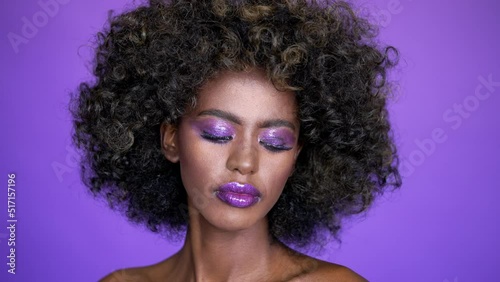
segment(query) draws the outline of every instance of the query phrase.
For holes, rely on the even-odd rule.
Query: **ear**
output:
[[[304,144],[300,143],[296,146],[298,146],[298,148],[296,152],[295,151],[294,159],[294,163],[293,165],[294,167],[291,173],[290,174],[291,177],[294,173],[295,171],[296,162],[299,155],[303,147],[303,145]]]
[[[296,161],[303,147],[303,146],[302,142],[301,142],[297,144],[298,148],[294,156],[294,160]]]
[[[163,123],[160,127],[160,131],[161,143],[162,151],[167,160],[173,163],[179,162],[179,157],[177,137],[177,128],[175,125],[167,123]]]

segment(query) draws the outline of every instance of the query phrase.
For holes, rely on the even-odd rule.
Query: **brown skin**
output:
[[[112,273],[101,280],[105,282],[146,281],[367,281],[348,268],[315,259],[296,252],[269,237],[267,214],[279,198],[288,178],[293,172],[294,165],[301,148],[297,141],[300,129],[296,111],[297,107],[294,92],[279,92],[260,71],[238,73],[226,72],[209,82],[200,90],[196,106],[183,117],[178,127],[164,123],[161,130],[163,152],[169,161],[180,163],[182,180],[188,194],[189,226],[184,246],[179,252],[164,261],[151,266],[121,270]],[[235,208],[219,200],[213,192],[222,184],[233,181],[251,184],[261,192],[261,200],[254,205],[246,208]],[[197,122],[204,119],[226,122],[234,131],[234,138],[223,144],[215,144],[201,137],[195,126]],[[291,149],[273,152],[259,142],[259,136],[268,129],[278,129],[291,135],[294,141]],[[199,114],[210,110],[223,111],[237,117],[237,122],[218,116]],[[281,125],[265,126],[276,120],[288,122],[292,127]]]

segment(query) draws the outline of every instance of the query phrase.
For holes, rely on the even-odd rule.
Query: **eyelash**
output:
[[[272,152],[275,152],[288,151],[292,149],[291,147],[287,147],[283,145],[271,145],[266,143],[262,141],[259,141],[260,144],[268,150]]]
[[[208,141],[218,144],[223,144],[227,143],[233,139],[233,136],[218,136],[204,132],[200,136]],[[271,152],[275,153],[283,151],[287,151],[292,149],[291,147],[287,147],[283,145],[273,145],[266,143],[262,141],[259,141],[259,145],[260,144],[265,148]]]
[[[231,136],[217,136],[206,132],[202,132],[201,137],[209,141],[214,143],[221,144],[227,143],[227,142],[232,140],[234,138]]]

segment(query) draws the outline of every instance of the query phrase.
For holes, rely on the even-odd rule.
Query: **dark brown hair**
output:
[[[300,141],[304,145],[293,175],[288,181],[281,197],[268,215],[271,236],[279,240],[302,247],[316,241],[325,229],[336,236],[344,217],[365,211],[376,196],[390,186],[399,188],[401,180],[397,167],[398,160],[385,105],[392,90],[386,80],[387,71],[395,64],[398,55],[394,47],[381,47],[376,41],[376,30],[368,21],[356,15],[349,3],[338,1],[213,1],[154,1],[111,18],[109,28],[98,34],[94,69],[95,81],[82,83],[71,101],[74,120],[74,142],[83,154],[81,177],[93,193],[105,197],[113,207],[122,207],[132,221],[143,223],[154,232],[163,231],[171,235],[184,231],[188,221],[186,213],[186,193],[180,179],[179,166],[166,160],[160,149],[160,123],[165,122],[176,123],[182,116],[187,106],[196,102],[197,89],[222,70],[241,71],[257,68],[265,71],[277,89],[293,90],[296,94],[301,126]]]

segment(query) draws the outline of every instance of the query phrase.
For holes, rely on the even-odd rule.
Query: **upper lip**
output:
[[[242,194],[248,194],[256,197],[260,197],[262,195],[261,194],[258,189],[256,189],[253,185],[246,183],[233,182],[230,182],[223,184],[219,187],[219,191],[224,193],[225,192],[235,193]]]

